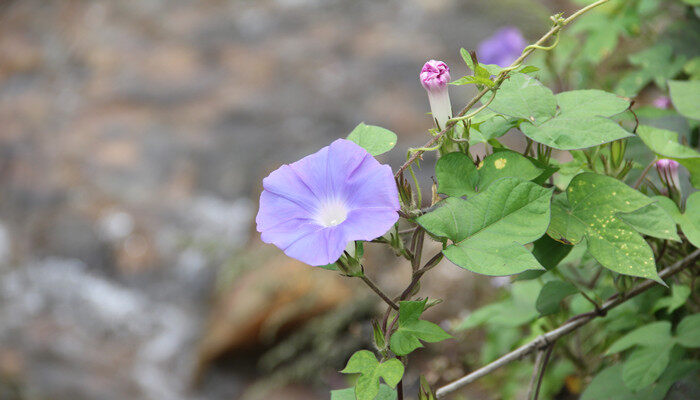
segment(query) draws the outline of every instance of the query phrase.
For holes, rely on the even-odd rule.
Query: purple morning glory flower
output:
[[[256,218],[257,228],[264,242],[276,245],[289,256],[314,266],[326,265],[334,262],[341,256],[350,240],[372,240],[386,233],[397,221],[400,208],[397,189],[390,166],[381,164],[363,148],[349,140],[339,139],[328,146],[291,164],[282,166],[263,179],[263,191],[260,197],[260,207]]]
[[[480,62],[484,64],[495,64],[501,67],[508,67],[521,55],[522,51],[527,44],[520,31],[515,27],[506,27],[499,30],[491,36],[480,43],[477,50],[477,54]]]

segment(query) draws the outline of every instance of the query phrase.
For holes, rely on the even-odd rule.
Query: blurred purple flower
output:
[[[508,67],[521,55],[522,51],[527,44],[519,29],[515,27],[506,27],[499,30],[491,36],[483,41],[478,45],[477,54],[480,63],[487,64],[495,64],[501,67]]]
[[[434,60],[430,60],[424,64],[419,75],[420,82],[427,91],[432,114],[438,128],[441,129],[445,127],[446,123],[452,116],[452,110],[447,85],[450,80],[450,70],[445,62]]]
[[[389,165],[382,165],[364,149],[353,142],[343,139],[338,139],[328,146],[291,164],[282,166],[263,179],[263,191],[260,197],[260,207],[256,218],[257,228],[264,242],[276,245],[289,256],[314,266],[324,265],[335,262],[342,254],[348,243],[355,240],[372,240],[386,233],[398,219],[399,202],[397,188]]]
[[[670,98],[666,96],[659,96],[653,100],[653,103],[654,107],[661,109],[668,109],[670,108],[672,104]]]
[[[658,173],[662,180],[670,187],[680,190],[680,186],[678,174],[679,163],[677,161],[669,159],[659,159],[655,164]]]

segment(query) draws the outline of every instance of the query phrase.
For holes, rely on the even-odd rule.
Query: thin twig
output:
[[[528,343],[508,353],[489,364],[437,390],[437,398],[442,398],[501,367],[521,358],[571,332],[581,327],[602,314],[606,314],[610,309],[614,308],[628,300],[655,286],[655,281],[647,280],[626,293],[619,293],[608,300],[602,305],[600,312],[591,312],[577,315],[559,327],[540,336]],[[671,276],[690,266],[694,265],[693,261],[700,257],[700,249],[697,249],[686,257],[660,272],[659,277],[663,279]]]
[[[644,179],[651,168],[656,162],[656,158],[654,158],[645,168],[642,172],[640,176],[635,182],[633,186],[634,189],[638,189]]]
[[[539,395],[545,372],[547,366],[555,345],[555,341],[549,345],[549,346],[544,357],[539,374],[539,376],[533,399],[531,400],[538,400]]]
[[[538,380],[539,374],[540,369],[541,371],[543,361],[545,357],[546,349],[544,349],[537,351],[535,362],[533,368],[533,372],[528,386],[528,390],[526,395],[525,400],[530,400],[532,397]]]
[[[359,277],[378,295],[392,308],[396,310],[400,309],[397,304],[394,302],[380,289],[379,290],[378,286],[369,278],[364,274]]]

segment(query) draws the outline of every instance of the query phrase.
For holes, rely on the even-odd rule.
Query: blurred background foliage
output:
[[[378,306],[365,290],[331,272],[314,270],[261,245],[252,227],[261,178],[281,163],[290,162],[347,133],[362,120],[399,133],[399,150],[423,143],[431,121],[425,117],[428,102],[416,76],[424,61],[433,58],[448,61],[456,77],[466,71],[457,50],[472,49],[502,26],[517,26],[530,41],[548,29],[550,14],[573,11],[586,0],[415,0],[387,2],[330,0],[124,0],[117,2],[102,0],[7,0],[0,2],[0,248],[0,399],[325,399],[330,389],[348,386],[338,372],[352,352],[372,343],[368,322]],[[634,99],[639,121],[679,132],[683,141],[697,147],[697,125],[690,124],[662,99],[668,95],[667,79],[700,77],[699,12],[693,0],[615,0],[565,30],[556,51],[536,54],[529,63],[540,68],[536,76],[556,91],[599,87]],[[458,336],[458,340],[433,345],[415,355],[406,379],[409,393],[416,393],[419,372],[433,385],[451,381],[588,307],[580,295],[572,296],[543,318],[535,306],[542,282],[484,278],[444,263],[423,281],[422,294],[451,300],[425,314]],[[601,327],[622,333],[660,313],[675,320],[690,311],[697,312],[697,293],[683,276],[668,290],[658,287],[569,338],[564,345],[567,356],[553,359],[544,382],[542,398],[577,399],[606,359],[596,356],[613,338],[601,337]],[[524,359],[463,391],[464,399],[517,398],[529,378],[532,361]],[[366,256],[369,270],[389,291],[397,291],[408,279],[390,255],[368,245]],[[559,273],[586,279],[596,263],[578,245],[564,261]],[[456,107],[471,97],[474,88],[453,87],[451,96]],[[652,156],[631,140],[630,150],[642,167]],[[595,295],[603,298],[621,284],[608,276]],[[397,149],[381,159],[397,167],[406,155]],[[575,160],[560,160],[572,175],[579,170]],[[420,179],[428,181],[431,161],[426,159]],[[687,379],[686,393],[697,393],[697,383]],[[522,144],[522,136],[512,131],[507,140]]]

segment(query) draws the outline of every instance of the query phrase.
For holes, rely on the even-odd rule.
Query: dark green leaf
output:
[[[536,301],[536,307],[541,315],[547,315],[556,313],[559,309],[561,302],[568,296],[578,293],[577,287],[568,282],[555,280],[553,281],[548,281],[543,287]]]

